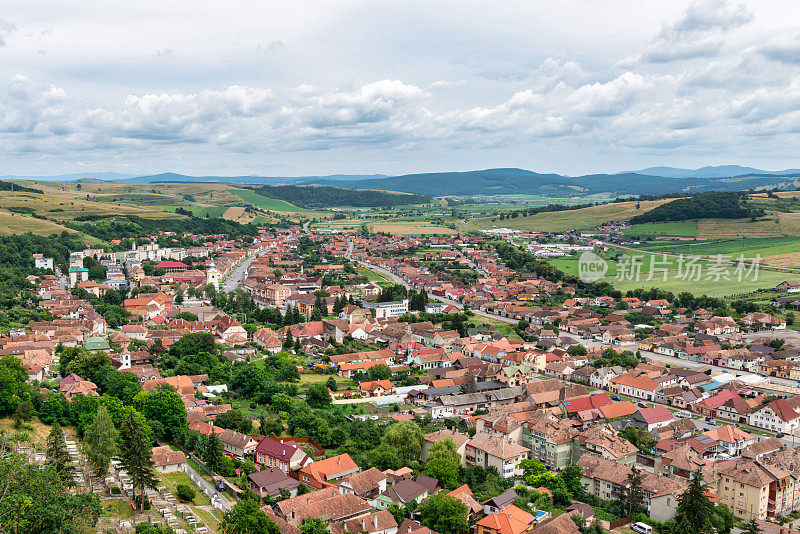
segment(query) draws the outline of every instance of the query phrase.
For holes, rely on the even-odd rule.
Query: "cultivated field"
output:
[[[46,236],[54,234],[59,234],[64,231],[74,233],[74,231],[56,223],[31,217],[5,211],[0,211],[0,234],[4,235],[25,233],[30,232],[37,235]]]
[[[414,223],[399,223],[377,224],[372,224],[371,229],[376,232],[387,232],[394,235],[431,235],[435,234],[440,235],[453,234],[457,233],[457,231],[447,227]]]
[[[745,276],[740,282],[735,274],[733,265],[729,268],[727,278],[714,279],[709,277],[710,263],[702,260],[696,263],[701,267],[699,280],[692,276],[685,276],[688,268],[683,267],[683,272],[679,272],[679,261],[675,258],[667,258],[664,264],[661,257],[642,253],[631,255],[642,259],[638,277],[630,276],[631,270],[618,262],[609,261],[609,268],[603,281],[611,283],[615,288],[624,291],[640,288],[647,289],[655,287],[676,293],[687,291],[695,295],[724,296],[737,295],[763,289],[771,289],[784,280],[798,278],[794,273],[780,272],[763,269],[758,270],[757,276]],[[550,263],[569,274],[578,275],[578,261],[577,257],[551,259]],[[664,280],[664,271],[666,271],[666,280]]]
[[[633,236],[663,236],[686,237],[697,237],[698,233],[697,224],[693,221],[680,221],[678,222],[650,223],[641,224],[632,226],[626,233],[626,235]]]
[[[474,229],[485,229],[496,226],[535,232],[556,232],[570,230],[587,230],[604,223],[616,221],[627,220],[634,216],[645,212],[672,199],[667,200],[647,201],[640,202],[640,208],[636,210],[636,201],[607,204],[574,210],[555,212],[545,212],[525,217],[507,218],[502,221],[498,218],[479,218],[471,219],[462,225],[465,230]]]
[[[251,190],[247,189],[232,189],[231,193],[241,199],[263,210],[279,212],[294,212],[296,213],[307,212],[308,210],[296,206],[282,200],[269,198],[258,194]]]

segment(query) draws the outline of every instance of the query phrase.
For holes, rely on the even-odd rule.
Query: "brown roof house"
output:
[[[295,479],[290,477],[280,469],[273,467],[248,475],[248,488],[259,495],[262,499],[266,497],[276,497],[281,495],[281,489],[291,497],[296,496],[300,482]]]
[[[170,446],[163,446],[152,448],[152,459],[154,463],[154,468],[159,472],[165,473],[169,472],[182,471],[187,464],[186,458],[184,452],[172,450]]]

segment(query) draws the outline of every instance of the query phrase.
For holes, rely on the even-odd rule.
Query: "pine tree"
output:
[[[220,469],[223,457],[222,444],[216,433],[212,432],[208,437],[204,453],[204,461],[206,465],[212,472],[216,472]]]
[[[262,435],[266,436],[267,434],[266,427],[267,429],[267,420],[265,412],[262,411],[259,418],[259,431]]]
[[[47,439],[46,460],[46,465],[52,466],[55,470],[58,476],[64,484],[70,486],[74,484],[73,479],[74,469],[71,458],[67,449],[62,429],[60,425],[57,421],[53,423]]]
[[[714,506],[705,493],[706,487],[698,470],[692,476],[688,489],[680,496],[675,518],[675,526],[672,534],[712,534],[714,530],[713,522]]]
[[[86,432],[84,440],[84,446],[86,450],[89,461],[95,473],[99,476],[103,476],[107,473],[110,460],[114,457],[117,452],[117,446],[118,432],[113,423],[105,405],[101,405],[98,409],[97,413],[92,424]]]
[[[119,460],[130,478],[134,489],[134,499],[135,501],[137,488],[141,497],[141,510],[144,511],[144,491],[146,487],[154,488],[157,484],[152,457],[152,448],[148,431],[141,415],[137,413],[134,409],[130,409],[122,422],[120,432]]]
[[[321,297],[317,295],[315,302],[313,306],[311,315],[310,319],[313,321],[319,321],[325,316],[327,311],[327,307]]]
[[[283,344],[283,348],[287,350],[292,348],[292,347],[294,343],[290,329],[287,329],[286,337]]]
[[[340,314],[346,305],[346,301],[344,295],[340,295],[336,297],[333,308],[333,313],[336,315]]]

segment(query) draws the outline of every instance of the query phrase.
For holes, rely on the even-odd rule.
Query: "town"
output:
[[[792,311],[735,310],[722,299],[639,289],[624,296],[604,285],[559,277],[540,256],[540,250],[587,251],[602,245],[595,234],[576,237],[585,245],[519,245],[520,236],[413,236],[316,232],[297,226],[284,229],[261,228],[255,236],[197,235],[164,232],[99,248],[60,248],[26,257],[16,268],[38,306],[29,319],[0,337],[4,379],[3,409],[13,423],[5,435],[30,462],[51,465],[68,491],[101,496],[80,519],[120,532],[142,523],[188,532],[235,532],[237,521],[253,521],[290,534],[332,532],[383,534],[414,532],[501,534],[601,532],[630,527],[637,531],[678,527],[688,506],[708,506],[712,520],[773,533],[797,517],[800,493],[796,437],[800,420],[800,342],[787,327]],[[45,439],[31,440],[35,421],[50,428]],[[789,293],[800,285],[789,279],[774,290]],[[793,297],[775,302],[789,307]],[[103,509],[127,511],[109,516]]]

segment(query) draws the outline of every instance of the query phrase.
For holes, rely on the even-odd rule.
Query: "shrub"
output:
[[[188,485],[184,484],[178,484],[176,488],[176,497],[182,502],[189,502],[194,500],[196,493],[194,489]]]

